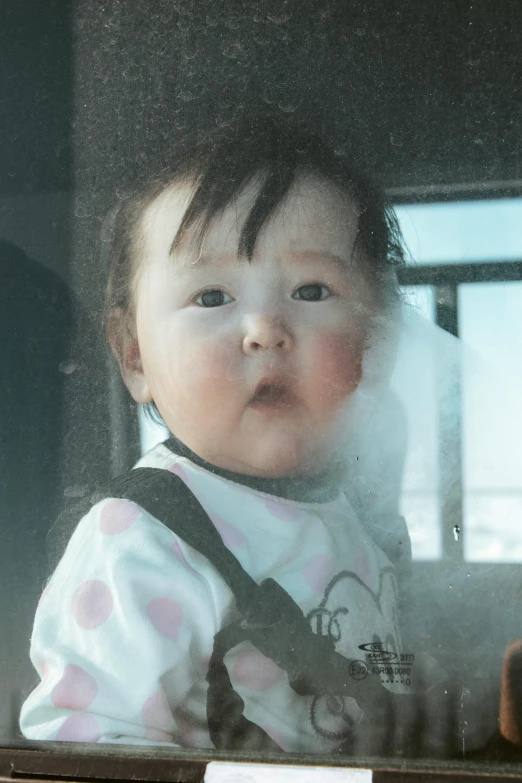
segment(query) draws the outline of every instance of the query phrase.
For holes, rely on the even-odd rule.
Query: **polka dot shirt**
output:
[[[36,613],[31,643],[31,658],[41,680],[22,707],[21,730],[28,739],[212,748],[206,717],[206,676],[215,634],[236,618],[234,598],[222,577],[204,556],[190,547],[163,524],[132,502],[108,497],[94,506],[78,525],[59,564],[44,591]],[[396,623],[396,584],[392,565],[369,537],[343,494],[321,503],[299,502],[271,495],[216,474],[160,444],[136,465],[160,468],[176,473],[198,498],[224,542],[256,582],[271,576],[293,597],[316,632],[333,637],[337,651],[351,658],[363,658],[359,646],[378,639],[397,650],[400,644]],[[260,726],[286,751],[327,753],[346,739],[347,724],[356,725],[362,713],[354,699],[347,699],[342,716],[291,690],[286,673],[248,642],[243,642],[224,657],[233,686],[245,702],[244,716]]]

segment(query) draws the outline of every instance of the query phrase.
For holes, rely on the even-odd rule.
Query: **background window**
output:
[[[462,460],[463,556],[468,561],[520,562],[522,558],[522,421],[520,414],[520,396],[522,389],[522,282],[495,282],[496,270],[493,266],[488,269],[489,282],[463,283],[459,285],[457,302],[459,335],[471,350],[472,360],[463,366],[462,383]],[[440,265],[519,261],[522,256],[522,198],[484,201],[405,205],[395,208],[413,264],[435,266]],[[433,485],[421,471],[411,469],[404,479],[403,512],[410,527],[414,559],[436,559],[444,555],[440,531],[440,499]],[[432,286],[406,286],[406,298],[428,317],[435,320],[435,301]],[[474,383],[475,368],[480,369],[481,383]],[[428,404],[436,405],[427,395]],[[433,468],[437,461],[434,453]]]

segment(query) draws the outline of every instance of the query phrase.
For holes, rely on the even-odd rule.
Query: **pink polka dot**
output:
[[[167,598],[158,598],[150,601],[147,607],[147,614],[149,618],[159,632],[168,639],[175,640],[178,638],[182,622],[183,614],[182,608],[174,600]]]
[[[315,555],[303,569],[303,574],[307,583],[314,591],[320,595],[324,594],[325,589],[335,574],[335,564],[332,558],[324,555]]]
[[[279,519],[292,522],[297,520],[301,515],[300,509],[289,502],[282,499],[269,497],[264,500],[264,504],[267,510],[273,515]]]
[[[88,630],[96,628],[105,622],[111,615],[113,608],[113,601],[111,593],[108,587],[103,581],[97,580],[88,580],[81,585],[76,591],[72,599],[72,611],[73,617],[78,625],[83,628]]]
[[[80,713],[69,717],[62,725],[55,737],[56,741],[75,742],[84,742],[95,743],[100,739],[101,733],[98,723],[91,715]]]
[[[168,467],[168,471],[175,474],[182,480],[186,482],[187,478],[186,473],[182,466],[176,462]]]
[[[231,549],[244,546],[246,542],[245,538],[242,533],[229,523],[224,520],[220,517],[214,514],[210,515],[211,520],[221,537],[226,547]]]
[[[268,735],[272,739],[282,748],[280,749],[286,750],[286,740],[283,734],[273,726],[269,724],[264,723],[259,725]]]
[[[163,690],[159,688],[147,699],[142,709],[142,720],[148,730],[158,730],[162,732],[172,731],[175,726],[174,720],[166,697]]]
[[[240,685],[254,691],[263,691],[268,689],[277,683],[286,674],[276,664],[257,650],[253,650],[240,655],[235,662],[233,672],[235,681]]]
[[[114,535],[122,533],[134,524],[139,517],[141,512],[140,508],[134,503],[121,499],[111,499],[101,508],[99,523],[99,529],[102,534],[109,535]]]
[[[65,667],[62,677],[52,690],[51,699],[54,706],[79,711],[87,709],[93,703],[98,691],[98,686],[94,678],[82,668],[72,664],[70,664]]]

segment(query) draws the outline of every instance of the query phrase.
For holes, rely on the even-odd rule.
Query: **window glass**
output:
[[[3,407],[0,464],[0,765],[15,746],[23,753],[5,767],[14,776],[156,777],[172,776],[161,764],[214,760],[295,764],[362,767],[350,777],[368,781],[372,768],[517,770],[522,751],[522,705],[519,683],[522,642],[518,612],[522,533],[522,345],[522,207],[519,139],[520,9],[453,8],[447,15],[426,0],[397,10],[373,4],[248,2],[236,7],[200,2],[30,2],[32,12],[6,4],[0,11],[0,46],[6,73],[0,84],[0,306]]]
[[[468,263],[489,261],[520,260],[522,198],[511,199],[483,200],[463,202],[399,205],[397,211],[405,241],[416,263]]]
[[[458,292],[458,326],[460,336],[474,353],[463,366],[462,381],[463,408],[462,437],[464,559],[471,561],[502,562],[520,562],[520,546],[518,538],[521,517],[520,498],[520,458],[517,454],[520,438],[515,431],[519,424],[518,397],[521,388],[520,363],[513,360],[519,349],[518,314],[521,308],[520,283],[496,283],[494,268],[489,270],[493,281],[460,285]],[[519,261],[521,249],[520,214],[522,199],[503,199],[486,201],[399,205],[396,210],[414,264],[494,262],[500,260]],[[404,514],[409,521],[414,559],[437,559],[443,556],[440,532],[440,495],[437,490],[437,448],[435,440],[432,449],[434,459],[427,472],[436,486],[428,491],[426,478],[420,478],[418,469],[406,470],[403,497]],[[419,285],[402,289],[411,304],[433,321],[436,317],[434,288]],[[477,365],[482,364],[489,368],[482,383],[477,383]],[[434,422],[436,418],[437,400],[432,399]]]
[[[520,521],[522,517],[522,492],[521,477],[522,459],[519,402],[522,385],[522,364],[516,357],[520,356],[520,328],[516,326],[522,311],[522,283],[494,283],[462,286],[460,303],[462,336],[473,348],[482,361],[487,360],[491,368],[488,386],[473,384],[473,374],[464,388],[464,403],[466,414],[464,421],[465,541],[466,560],[474,561],[499,562],[521,562]]]

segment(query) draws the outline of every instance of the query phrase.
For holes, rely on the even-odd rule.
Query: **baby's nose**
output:
[[[262,350],[278,349],[285,350],[289,350],[293,345],[294,339],[290,330],[280,317],[260,313],[251,315],[246,319],[245,332],[243,342],[243,349],[245,353],[252,354]]]

